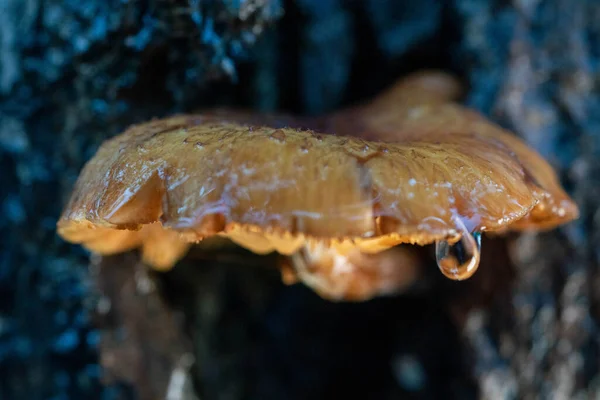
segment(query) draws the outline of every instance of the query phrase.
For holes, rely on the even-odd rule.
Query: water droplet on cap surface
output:
[[[436,241],[436,261],[441,272],[447,277],[454,280],[464,280],[470,278],[477,270],[479,265],[481,252],[481,232],[477,232],[469,233],[465,228],[459,241],[453,244],[444,240]]]

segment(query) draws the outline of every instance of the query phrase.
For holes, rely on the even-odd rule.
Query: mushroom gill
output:
[[[410,76],[369,104],[314,119],[297,119],[285,116],[265,116],[229,111],[218,111],[197,115],[182,115],[133,126],[120,135],[105,142],[83,170],[58,225],[58,232],[64,239],[105,255],[140,247],[146,262],[159,269],[171,268],[192,244],[210,236],[221,235],[259,254],[275,251],[290,256],[295,276],[328,298],[360,300],[406,287],[414,278],[415,259],[408,250],[391,249],[400,243],[427,244],[436,242],[440,270],[454,279],[466,279],[474,273],[479,262],[479,238],[480,232],[550,228],[576,218],[578,209],[561,188],[551,167],[521,140],[472,111],[452,102],[460,91],[457,83],[445,74],[434,72]]]

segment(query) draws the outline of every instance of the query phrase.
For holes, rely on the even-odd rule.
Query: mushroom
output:
[[[226,111],[215,111],[198,115],[181,115],[137,125],[104,143],[82,171],[71,198],[58,223],[58,232],[67,242],[80,243],[93,252],[109,255],[140,247],[145,261],[156,269],[169,269],[186,253],[190,245],[212,236],[222,236],[260,255],[275,251],[290,257],[288,267],[283,269],[285,281],[301,280],[326,298],[360,300],[400,290],[416,278],[416,259],[409,249],[394,247],[404,243],[424,245],[435,243],[438,266],[447,277],[459,280],[468,278],[478,269],[481,232],[551,228],[576,218],[579,211],[560,185],[551,167],[522,141],[475,112],[452,102],[460,93],[460,85],[451,77],[438,71],[411,75],[370,103],[319,118],[297,118]]]

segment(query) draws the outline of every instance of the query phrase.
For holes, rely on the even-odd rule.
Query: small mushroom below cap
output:
[[[454,279],[466,279],[476,271],[479,261],[481,232],[551,228],[576,218],[579,210],[561,187],[550,165],[518,138],[475,113],[451,101],[461,92],[457,81],[442,73],[430,72],[409,76],[371,103],[315,119],[221,111],[197,115],[182,115],[133,126],[117,137],[106,141],[83,169],[70,200],[58,223],[58,233],[65,239],[104,255],[141,247],[145,262],[159,269],[169,269],[184,255],[192,244],[210,236],[223,236],[261,255],[274,251],[290,256],[290,266],[283,268],[285,281],[299,279],[327,298],[360,300],[401,290],[417,277],[417,263],[409,249],[395,246],[404,243],[424,245],[436,242],[437,263],[444,274]]]

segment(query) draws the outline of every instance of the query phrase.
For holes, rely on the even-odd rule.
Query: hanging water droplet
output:
[[[440,241],[436,241],[436,261],[441,272],[447,277],[454,280],[464,280],[469,278],[476,272],[480,262],[481,242],[481,232],[475,232],[472,234],[465,232],[457,243],[451,244],[444,240]]]

